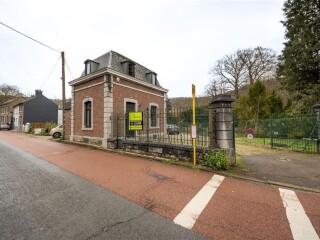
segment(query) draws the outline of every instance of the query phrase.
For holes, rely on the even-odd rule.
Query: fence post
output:
[[[313,107],[316,114],[316,118],[318,131],[317,138],[317,152],[319,155],[320,151],[320,103],[316,103]]]
[[[270,140],[271,148],[273,148],[273,132],[272,123],[273,125],[272,118],[272,113],[269,118],[270,120]]]
[[[119,127],[119,123],[118,125],[119,117],[118,112],[116,115],[116,119],[112,119],[115,120],[116,124],[116,148],[118,149],[120,144],[119,143],[119,129],[118,131]]]
[[[149,123],[150,119],[149,118],[149,108],[147,108],[146,111],[147,125],[147,131],[146,129],[147,137],[147,142],[151,141],[150,140],[149,131],[150,131],[149,128],[150,124]]]
[[[233,140],[232,138],[233,142],[234,156],[235,166],[236,164],[236,151],[235,136],[235,110],[232,111],[233,116],[232,131],[233,132],[232,136]]]

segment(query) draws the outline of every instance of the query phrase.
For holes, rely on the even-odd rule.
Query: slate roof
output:
[[[17,98],[13,98],[11,99],[6,101],[0,104],[1,105],[5,105],[9,104],[14,101],[18,99]]]
[[[129,61],[135,64],[135,78],[136,78],[147,83],[146,74],[151,73],[157,74],[153,71],[128,58],[112,50],[95,59],[91,60],[92,61],[98,63],[98,67],[96,68],[94,72],[100,70],[104,68],[109,68],[114,70],[123,74],[127,74],[124,70],[122,66],[123,61],[124,62]],[[161,87],[158,80],[156,78],[156,86]],[[85,76],[85,71],[83,71],[81,77]]]
[[[8,105],[12,103],[15,105],[13,106],[18,105],[22,102],[23,102],[28,99],[29,99],[29,98],[21,96],[17,97],[16,97],[0,104],[0,106],[3,106]],[[16,103],[17,102],[19,103]]]

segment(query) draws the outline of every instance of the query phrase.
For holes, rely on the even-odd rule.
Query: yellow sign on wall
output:
[[[129,112],[129,130],[143,130],[143,113],[141,112]]]

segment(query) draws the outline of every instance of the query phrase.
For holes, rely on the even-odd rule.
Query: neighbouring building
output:
[[[152,132],[152,129],[163,130],[166,123],[163,121],[159,121],[157,113],[159,109],[165,109],[168,90],[162,87],[159,82],[155,72],[120,54],[114,51],[109,52],[93,60],[88,59],[84,63],[84,70],[81,76],[69,83],[72,88],[72,96],[70,114],[70,123],[66,122],[66,124],[70,124],[70,140],[88,142],[101,145],[106,148],[110,140],[116,135],[119,137],[133,137],[137,131],[129,131],[127,125],[127,121],[115,121],[116,118],[126,116],[127,112],[142,111],[148,110],[148,112],[151,116],[151,120],[146,128]]]
[[[65,134],[66,136],[70,136],[71,134],[71,123],[70,125],[71,121],[71,101],[67,101],[64,105],[65,114],[64,118],[65,116]],[[63,120],[61,116],[61,120],[63,123]]]
[[[12,127],[14,123],[14,116],[13,118],[14,112],[14,106],[21,103],[21,102],[25,101],[26,98],[24,97],[17,97],[0,104],[0,122],[3,123],[10,123]]]
[[[52,122],[57,123],[58,119],[58,106],[52,101],[43,95],[41,90],[35,90],[35,96],[32,97],[15,105],[13,111],[13,121],[15,130],[22,130],[22,126],[28,123],[41,123]]]

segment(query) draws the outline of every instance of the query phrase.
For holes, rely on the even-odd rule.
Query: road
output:
[[[5,198],[1,202],[0,222],[1,226],[0,235],[16,233],[12,239],[23,238],[24,234],[36,234],[28,236],[41,238],[47,236],[62,239],[67,228],[70,232],[65,239],[90,239],[90,236],[106,239],[119,238],[117,231],[129,232],[127,238],[154,239],[196,239],[202,236],[211,239],[319,239],[320,227],[320,195],[221,176],[208,172],[204,172],[110,152],[95,150],[79,146],[50,141],[14,132],[0,131],[1,148],[11,149],[8,154],[16,152],[22,156],[18,162],[19,168],[7,160],[1,160],[1,165],[8,166],[8,170],[1,170],[1,187],[7,181],[9,186],[3,189]],[[162,221],[163,225],[159,225],[152,219],[143,219],[149,215]],[[41,179],[27,183],[27,179],[40,175]],[[22,193],[21,197],[15,199],[15,191]],[[16,224],[6,223],[8,219],[17,222]],[[137,224],[141,223],[141,229],[136,230]],[[25,167],[29,169],[22,178]]]
[[[4,142],[0,140],[0,239],[129,239],[205,239],[202,236],[173,223],[173,222],[112,193],[101,187],[82,179],[55,166]]]

